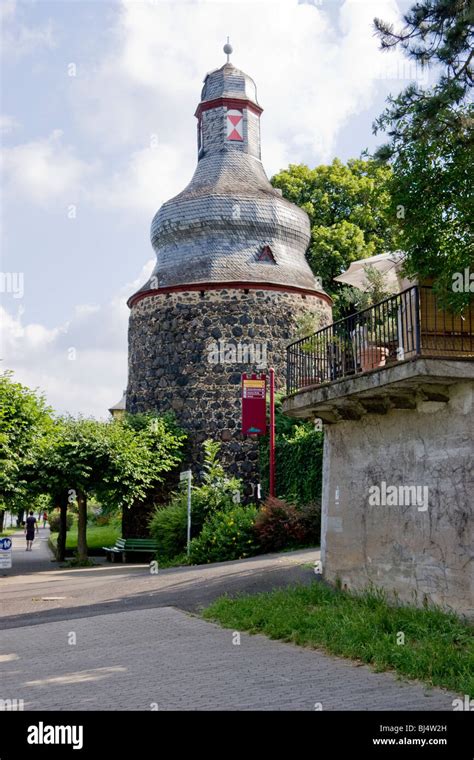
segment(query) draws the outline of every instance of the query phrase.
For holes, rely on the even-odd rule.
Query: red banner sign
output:
[[[244,435],[264,435],[266,432],[266,375],[248,374],[244,373],[242,376],[242,431]]]

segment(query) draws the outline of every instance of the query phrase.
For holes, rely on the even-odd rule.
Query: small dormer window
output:
[[[258,251],[256,259],[260,262],[276,264],[276,261],[274,257],[273,253],[269,245],[265,245]]]

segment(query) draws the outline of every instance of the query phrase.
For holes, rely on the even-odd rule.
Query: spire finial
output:
[[[224,52],[227,56],[227,63],[231,62],[230,61],[230,55],[233,51],[233,49],[229,41],[229,37],[227,37],[227,43],[224,45],[223,50]]]

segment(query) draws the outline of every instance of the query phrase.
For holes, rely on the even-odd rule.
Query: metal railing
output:
[[[465,316],[455,315],[440,308],[435,294],[430,287],[413,286],[355,314],[340,320],[311,335],[290,344],[287,349],[287,392],[291,394],[306,387],[320,385],[389,365],[421,355],[461,357],[474,356],[473,308]]]

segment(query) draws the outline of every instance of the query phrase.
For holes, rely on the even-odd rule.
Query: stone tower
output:
[[[128,412],[152,411],[174,411],[180,424],[189,432],[189,462],[199,469],[203,441],[208,437],[221,441],[226,470],[243,478],[250,492],[259,479],[257,441],[241,436],[241,372],[261,372],[275,366],[277,388],[285,385],[285,349],[304,313],[316,313],[321,327],[331,322],[331,301],[318,284],[304,256],[311,235],[307,213],[281,197],[281,192],[271,186],[261,162],[260,139],[260,108],[253,79],[228,62],[206,76],[196,114],[198,163],[192,180],[180,194],[163,204],[152,221],[151,240],[158,262],[148,282],[130,298]]]

